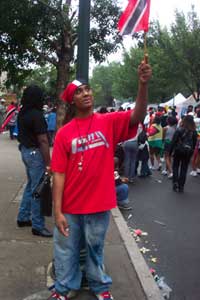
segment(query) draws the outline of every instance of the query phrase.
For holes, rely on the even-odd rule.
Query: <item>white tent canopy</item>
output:
[[[133,109],[135,106],[135,102],[132,103],[126,102],[122,104],[121,107],[126,110],[128,109],[126,108],[130,108]]]
[[[189,107],[187,106],[191,105],[195,107],[198,103],[198,101],[197,103],[193,95],[190,95],[186,100],[184,103],[184,106]]]
[[[182,104],[187,100],[181,93],[179,93],[171,99],[164,103],[162,103],[159,105],[163,107],[167,106],[171,106],[182,107],[186,105]]]

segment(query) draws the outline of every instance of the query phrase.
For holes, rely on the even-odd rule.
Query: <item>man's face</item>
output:
[[[92,90],[89,85],[80,85],[82,86],[78,87],[74,94],[73,100],[75,104],[77,109],[81,111],[91,109],[93,106],[93,102],[94,102]]]

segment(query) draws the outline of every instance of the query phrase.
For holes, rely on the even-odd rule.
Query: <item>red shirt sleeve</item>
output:
[[[115,144],[125,141],[132,138],[137,134],[138,124],[134,125],[135,126],[130,127],[130,124],[131,110],[127,111],[126,111],[110,113],[113,120],[114,136],[114,140]]]

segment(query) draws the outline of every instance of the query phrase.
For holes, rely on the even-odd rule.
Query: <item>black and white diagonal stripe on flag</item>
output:
[[[120,32],[120,35],[132,35],[133,33],[141,30],[148,31],[149,23],[149,22],[150,0],[129,0],[128,6],[127,6],[125,10],[122,14],[118,23],[118,28]]]

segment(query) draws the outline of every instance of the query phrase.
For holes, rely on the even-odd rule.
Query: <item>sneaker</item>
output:
[[[190,172],[190,174],[191,176],[196,177],[197,175],[197,171],[193,170]]]
[[[200,174],[200,168],[197,168],[196,170],[197,174]]]
[[[31,220],[23,221],[17,220],[17,226],[20,227],[28,227],[32,226],[32,224]]]
[[[61,295],[56,292],[52,293],[52,295],[46,300],[67,300],[70,299],[66,296],[63,296]]]
[[[158,170],[158,168],[154,166],[151,166],[150,169],[153,170]]]
[[[67,294],[67,296],[62,296],[55,292],[55,285],[53,284],[52,286],[48,288],[50,292],[51,291],[53,293],[48,300],[57,299],[68,300],[76,297],[78,293],[78,291],[76,290],[70,290]],[[57,297],[61,297],[59,298],[55,298]],[[65,298],[60,298],[63,297]]]
[[[132,208],[129,204],[125,203],[127,204],[118,204],[118,208],[121,210],[132,210]]]
[[[160,163],[157,169],[159,171],[161,171],[162,167],[162,163],[161,165]]]
[[[184,187],[180,186],[178,190],[180,192],[178,193],[183,193],[184,191]]]
[[[161,174],[163,175],[167,175],[167,170],[163,170]]]
[[[110,292],[108,291],[104,292],[103,292],[99,294],[96,294],[97,299],[100,300],[113,300],[113,298]]]
[[[173,173],[171,173],[168,175],[168,179],[172,179],[173,177]]]
[[[179,184],[175,183],[173,185],[173,191],[178,192],[179,190],[178,185]]]
[[[40,230],[38,230],[34,228],[32,228],[32,234],[34,235],[48,238],[53,237],[53,234],[46,228],[44,228]]]

